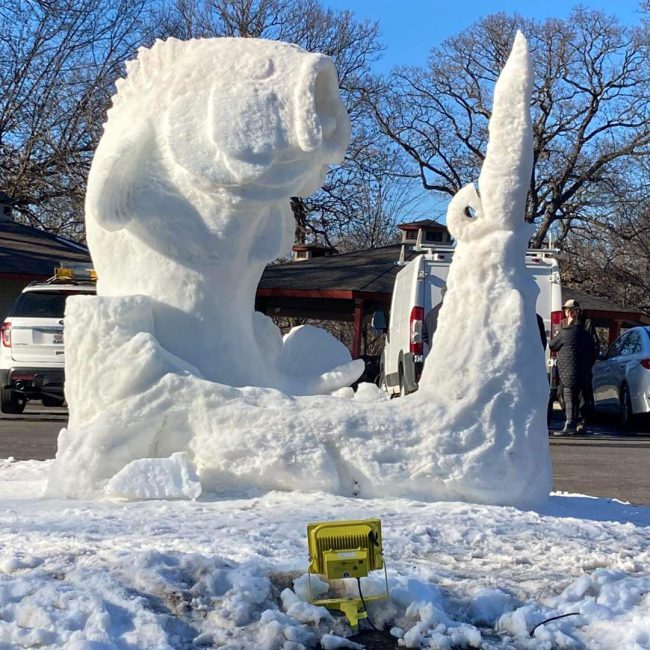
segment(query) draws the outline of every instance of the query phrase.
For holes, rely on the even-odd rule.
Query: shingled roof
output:
[[[31,279],[49,278],[54,274],[54,268],[59,266],[60,262],[90,263],[90,256],[88,250],[85,246],[43,231],[11,221],[0,221],[0,277],[9,277]]]
[[[267,266],[259,284],[259,289],[319,291],[345,291],[392,294],[395,276],[401,267],[396,264],[400,255],[401,243],[388,246],[326,257],[314,258],[310,260],[283,263]],[[411,251],[405,259],[410,259],[416,254]]]

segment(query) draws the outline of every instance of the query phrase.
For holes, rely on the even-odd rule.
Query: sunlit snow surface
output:
[[[552,496],[541,514],[505,507],[451,503],[426,503],[404,499],[356,499],[321,493],[268,492],[264,496],[192,501],[103,502],[39,498],[49,462],[0,462],[0,648],[52,647],[93,650],[113,648],[156,649],[202,647],[273,650],[321,647],[336,647],[331,637],[352,635],[344,621],[306,603],[304,576],[307,563],[306,523],[328,519],[381,517],[390,586],[390,601],[369,604],[372,622],[402,636],[407,648],[504,648],[523,649],[646,650],[650,642],[650,508],[581,496]],[[542,620],[572,611],[581,614],[540,626],[530,638],[529,631]],[[366,594],[377,588],[377,580],[362,581]]]
[[[282,43],[232,39],[158,43],[128,66],[128,78],[121,83],[90,173],[86,206],[89,246],[99,274],[98,296],[74,297],[66,308],[66,395],[70,410],[69,428],[62,432],[48,487],[50,496],[150,498],[175,488],[168,458],[178,452],[198,477],[203,494],[226,496],[246,490],[318,490],[334,494],[466,501],[527,507],[542,504],[552,486],[546,422],[548,387],[535,316],[536,286],[524,263],[530,228],[522,219],[532,163],[532,130],[529,112],[532,70],[525,39],[519,34],[496,87],[489,145],[479,181],[480,200],[472,185],[462,189],[449,205],[448,226],[458,243],[448,278],[448,292],[418,393],[392,402],[363,387],[352,399],[344,387],[359,374],[328,336],[309,329],[283,339],[269,319],[253,311],[256,286],[265,266],[288,245],[292,226],[288,198],[318,188],[327,165],[342,159],[350,131],[331,60]],[[145,466],[147,479],[131,480]],[[466,205],[475,208],[475,218],[465,216]]]

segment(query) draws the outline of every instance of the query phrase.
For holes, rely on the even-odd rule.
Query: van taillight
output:
[[[558,334],[563,316],[563,312],[561,311],[551,311],[551,326],[550,339],[554,338]],[[550,353],[551,358],[556,358],[556,352],[552,351]]]
[[[415,355],[423,355],[423,340],[422,335],[424,315],[424,307],[416,306],[412,308],[410,316],[410,346],[409,351]]]
[[[645,368],[646,369],[650,370],[650,358],[643,358],[645,359],[641,359],[640,362],[641,366]]]
[[[11,347],[11,323],[5,321],[2,326],[1,332],[2,342],[3,346],[7,347]]]

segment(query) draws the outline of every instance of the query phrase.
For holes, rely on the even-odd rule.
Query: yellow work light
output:
[[[310,523],[307,527],[308,546],[310,563],[308,568],[309,598],[311,603],[342,611],[353,629],[357,629],[359,618],[367,618],[366,601],[388,599],[388,587],[386,566],[383,558],[381,524],[379,519]],[[351,597],[313,599],[311,588],[311,573],[320,575],[328,580],[356,578],[359,589],[359,598]],[[385,594],[364,597],[361,592],[360,578],[368,576],[368,572],[384,569],[385,587]]]

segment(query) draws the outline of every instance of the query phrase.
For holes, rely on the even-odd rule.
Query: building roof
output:
[[[59,266],[60,261],[83,263],[90,263],[90,256],[88,250],[85,246],[35,228],[11,221],[0,222],[0,277],[14,277],[30,279],[50,278],[54,273],[54,268]]]
[[[350,253],[314,258],[310,260],[274,264],[266,267],[258,288],[264,290],[342,291],[392,294],[395,276],[400,268],[397,264],[400,255],[401,243],[388,246]],[[410,252],[406,259],[411,259],[414,253]]]
[[[319,250],[338,252],[336,248],[332,246],[321,244],[311,243],[309,244],[294,244],[292,247],[293,252],[294,251]]]
[[[447,226],[441,222],[430,219],[425,219],[417,221],[399,224],[398,227],[401,230],[407,231],[411,230],[428,229],[437,229],[441,230],[448,231]]]

